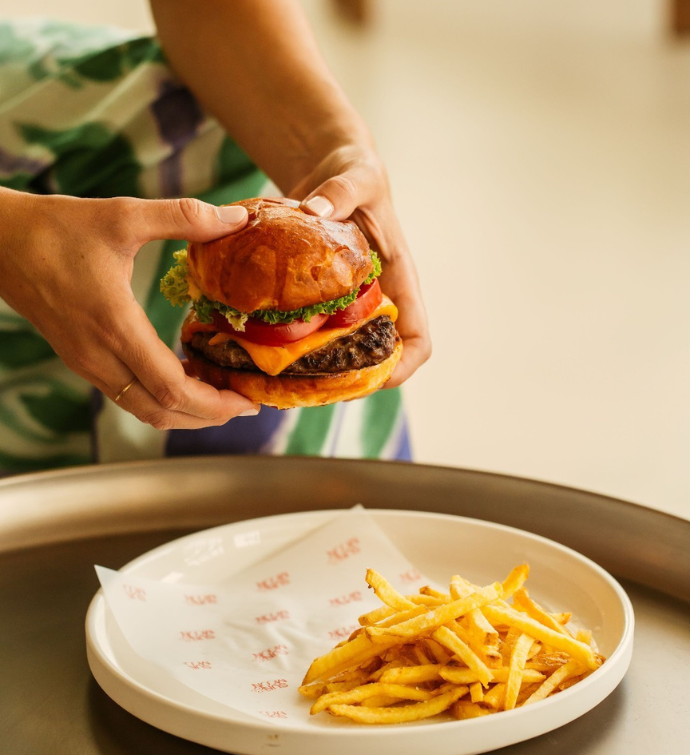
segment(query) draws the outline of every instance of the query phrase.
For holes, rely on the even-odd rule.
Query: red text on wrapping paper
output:
[[[260,591],[271,591],[290,584],[290,577],[288,572],[281,572],[280,574],[268,578],[257,583],[257,589]]]
[[[329,606],[334,607],[343,606],[355,602],[362,601],[363,597],[361,591],[355,591],[348,594],[333,598],[329,599]]]
[[[352,625],[337,628],[328,632],[330,640],[340,640],[349,638],[352,633],[356,630],[360,628],[360,624],[350,624]]]
[[[254,683],[252,685],[252,692],[263,693],[273,691],[277,689],[283,689],[289,686],[286,679],[280,678],[282,679],[275,679],[272,681],[265,681]]]
[[[192,630],[186,631],[184,630],[180,631],[180,640],[187,642],[195,642],[215,639],[215,635],[214,630],[208,629],[202,630]]]
[[[211,662],[207,661],[185,661],[184,665],[194,670],[207,670],[212,668]]]
[[[144,588],[138,587],[131,585],[127,584],[123,584],[122,586],[125,593],[130,599],[135,600],[146,601],[146,592]]]
[[[184,601],[189,605],[196,606],[209,605],[213,605],[217,604],[218,600],[216,594],[198,595],[190,595],[184,594]]]
[[[278,644],[273,647],[261,651],[257,653],[253,653],[253,660],[261,662],[271,660],[279,655],[287,655],[289,651],[287,646],[283,644]]]
[[[343,543],[342,543],[327,551],[328,562],[332,564],[339,563],[353,555],[360,553],[361,550],[359,540],[358,538],[352,538]]]
[[[274,612],[255,617],[256,624],[264,624],[282,620],[289,619],[290,615],[289,611],[285,610],[281,610]]]
[[[414,569],[410,569],[410,570],[399,575],[401,582],[406,583],[411,583],[421,580],[422,576],[419,571]]]

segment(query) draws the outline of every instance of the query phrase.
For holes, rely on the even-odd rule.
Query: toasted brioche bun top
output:
[[[246,227],[237,233],[206,243],[190,243],[188,249],[189,273],[193,281],[210,300],[222,302],[246,314],[260,309],[289,311],[342,297],[361,285],[373,269],[367,240],[353,221],[337,222],[309,215],[300,210],[295,201],[279,198],[255,198],[233,203],[247,207],[249,218]]]

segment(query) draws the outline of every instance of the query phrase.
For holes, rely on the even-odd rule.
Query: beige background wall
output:
[[[326,0],[303,0],[325,54],[352,99],[370,123],[390,171],[397,207],[418,263],[435,343],[433,360],[405,386],[417,460],[522,475],[590,489],[690,517],[690,45],[670,41],[665,34],[665,4],[651,0],[525,0],[515,5],[479,0],[377,0],[372,27],[364,31],[337,24]],[[148,29],[150,22],[144,0],[122,0],[114,5],[72,0],[59,3],[61,16]],[[56,4],[45,0],[3,0],[3,11],[12,13],[55,12]]]

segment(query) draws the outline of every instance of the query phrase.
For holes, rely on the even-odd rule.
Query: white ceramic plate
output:
[[[411,755],[428,752],[438,755],[470,755],[489,751],[540,735],[574,720],[601,702],[621,681],[631,661],[634,618],[631,603],[619,584],[603,569],[579,554],[552,541],[515,529],[473,519],[417,512],[372,510],[368,511],[405,556],[429,578],[443,584],[456,572],[481,585],[500,579],[517,563],[530,563],[530,594],[552,611],[571,610],[578,623],[593,630],[595,641],[607,660],[594,674],[560,694],[528,707],[467,721],[431,721],[392,726],[334,725],[330,716],[307,717],[302,726],[282,727],[233,710],[200,695],[134,654],[120,633],[99,591],[92,601],[86,620],[87,656],[94,678],[109,696],[130,713],[160,729],[186,739],[239,755],[254,755],[279,748],[284,755],[377,755],[388,752]],[[336,512],[326,511],[284,515],[230,524],[181,538],[141,556],[120,570],[142,577],[208,584],[219,582],[331,519]]]

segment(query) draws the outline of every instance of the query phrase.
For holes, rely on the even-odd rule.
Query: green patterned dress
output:
[[[204,113],[190,92],[169,71],[157,40],[114,28],[80,26],[51,21],[0,22],[0,186],[41,194],[58,193],[82,197],[135,196],[149,198],[193,196],[218,205],[263,193],[268,180],[214,120]],[[159,431],[139,422],[65,367],[36,329],[0,299],[0,474],[92,463],[207,453],[297,454],[398,459],[410,459],[409,443],[399,390],[381,391],[365,399],[344,404],[282,412],[264,407],[257,417],[237,418],[223,427],[192,431]],[[173,252],[185,245],[181,242],[165,241],[148,244],[136,258],[132,289],[163,341],[176,350],[184,312],[170,306],[159,291],[159,280],[173,263]]]

